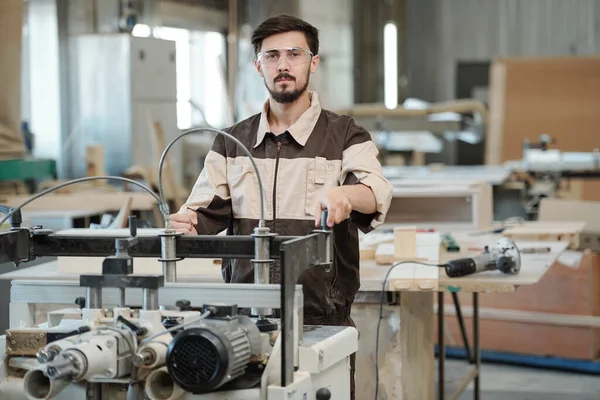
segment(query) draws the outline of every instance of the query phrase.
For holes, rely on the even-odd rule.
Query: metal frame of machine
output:
[[[253,395],[263,400],[280,399],[331,399],[331,393],[327,386],[339,391],[335,398],[345,398],[350,395],[348,358],[358,347],[358,332],[352,327],[303,327],[302,289],[297,285],[300,275],[309,268],[322,268],[329,273],[333,263],[331,232],[327,227],[327,209],[321,214],[321,228],[305,236],[279,237],[265,226],[261,178],[257,173],[260,195],[261,216],[253,234],[246,236],[184,236],[170,227],[168,207],[162,189],[162,168],[167,152],[177,140],[188,134],[209,131],[224,135],[242,147],[256,167],[249,150],[228,133],[208,128],[186,130],[167,145],[159,162],[158,181],[160,197],[140,183],[127,178],[106,176],[79,178],[41,192],[15,208],[0,206],[0,212],[7,214],[0,223],[10,219],[11,230],[0,234],[0,262],[24,263],[45,256],[63,256],[104,257],[101,274],[80,275],[78,287],[74,282],[17,282],[12,289],[11,312],[20,313],[36,302],[70,303],[75,299],[80,308],[50,312],[48,322],[39,326],[32,324],[23,329],[8,329],[5,346],[0,343],[0,350],[16,362],[30,365],[22,380],[26,387],[35,386],[36,393],[25,392],[29,400],[53,398],[72,381],[86,384],[85,392],[88,399],[102,400],[102,383],[128,383],[127,400],[139,399],[139,369],[150,364],[154,367],[167,366],[169,371],[161,371],[171,376],[184,361],[183,349],[185,341],[200,337],[206,345],[187,364],[187,371],[207,375],[195,378],[195,389],[180,390],[192,386],[179,379],[176,393],[154,397],[172,399],[207,394],[201,399],[216,399],[211,391],[227,386],[238,378],[246,379],[245,371],[254,355],[268,353],[264,371],[260,372],[260,390]],[[115,179],[139,186],[155,197],[165,220],[165,229],[155,236],[138,237],[135,217],[129,218],[129,234],[114,237],[64,236],[42,227],[22,228],[21,208],[43,195],[67,185],[94,179]],[[250,258],[254,267],[254,284],[204,285],[177,283],[176,263],[184,258]],[[163,268],[163,275],[133,275],[134,257],[157,257]],[[280,284],[269,284],[269,271],[277,258],[280,262]],[[172,304],[186,295],[186,304],[178,305],[180,310],[162,310],[166,301]],[[280,313],[280,328],[267,318],[278,305]],[[256,323],[238,311],[238,307],[251,307],[251,315],[259,316]],[[3,384],[15,393],[22,392],[12,381],[0,381],[0,399]],[[201,311],[191,311],[190,300],[201,303]],[[69,313],[79,314],[81,320],[62,320]],[[164,326],[165,318],[179,318],[168,329]],[[155,352],[137,353],[145,344],[149,350],[152,343]],[[106,311],[104,298],[108,300],[118,306]],[[132,296],[129,289],[141,290],[141,298]],[[172,340],[164,338],[166,334],[178,330]],[[8,361],[3,358],[0,373],[4,373]],[[295,370],[303,362],[309,372]],[[322,387],[312,388],[311,376]],[[323,346],[334,346],[325,355]],[[193,333],[186,327],[191,324],[196,324]],[[252,376],[251,383],[257,388],[256,376]],[[311,346],[300,346],[305,338]],[[57,324],[63,331],[51,330]],[[136,312],[131,306],[143,306]],[[202,346],[192,342],[189,348]],[[229,400],[238,397],[227,393]],[[42,385],[36,383],[41,380],[49,381]]]
[[[19,282],[13,286],[11,297],[11,314],[26,312],[20,305],[38,303],[68,304],[78,297],[85,295],[87,307],[97,307],[103,304],[143,304],[145,309],[157,309],[159,295],[162,304],[174,304],[178,299],[185,298],[197,304],[239,304],[259,312],[277,308],[278,299],[281,315],[281,358],[280,385],[285,388],[294,381],[294,370],[298,357],[296,344],[302,340],[302,290],[296,285],[299,275],[308,268],[331,268],[330,231],[317,229],[313,234],[301,237],[279,237],[260,227],[260,233],[252,236],[183,236],[169,230],[156,237],[137,237],[134,228],[128,237],[85,237],[63,236],[41,228],[30,229],[13,226],[10,231],[0,234],[0,262],[26,262],[42,256],[105,256],[102,275],[81,275],[79,286],[71,282]],[[176,283],[175,261],[185,258],[216,258],[252,258],[257,270],[279,258],[281,264],[281,284],[196,284]],[[163,275],[157,276],[128,275],[132,272],[134,257],[157,257],[163,264]],[[125,296],[125,289],[142,288],[141,297],[130,290]],[[163,287],[163,281],[169,282],[168,286]]]

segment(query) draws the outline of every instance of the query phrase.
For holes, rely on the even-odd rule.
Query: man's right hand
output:
[[[197,213],[190,211],[188,212],[183,212],[171,214],[169,217],[169,220],[172,228],[178,232],[182,232],[186,235],[194,235],[198,234],[195,227],[198,223]]]

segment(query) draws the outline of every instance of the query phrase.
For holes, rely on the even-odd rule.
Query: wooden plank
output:
[[[400,331],[398,335],[398,341],[400,345],[400,363],[402,370],[400,377],[402,393],[402,399],[411,400],[433,400],[435,393],[434,353],[432,349],[434,348],[433,325],[434,321],[433,308],[433,301],[434,293],[420,292],[400,292]]]
[[[68,275],[95,274],[101,274],[102,268],[103,257],[57,257],[57,273]],[[177,272],[178,276],[203,275],[211,275],[220,276],[221,268],[221,263],[219,259],[205,259],[189,258],[177,262]],[[162,274],[162,263],[154,258],[138,257],[133,260],[134,274],[139,275],[155,275]]]
[[[588,201],[568,199],[545,198],[541,200],[538,217],[538,221],[555,222],[585,221],[585,225],[584,229],[596,231],[600,231],[600,202],[596,201]]]
[[[28,211],[57,211],[85,209],[104,210],[105,212],[112,211],[119,211],[127,197],[131,197],[133,199],[131,207],[134,210],[151,210],[157,206],[157,202],[150,194],[137,192],[115,192],[93,191],[88,191],[84,192],[63,194],[57,194],[51,193],[36,200],[24,207],[23,212]],[[28,200],[31,196],[0,196],[0,203],[14,207],[19,205]]]
[[[585,226],[585,222],[575,222],[577,221],[566,222],[534,221],[523,225],[505,229],[502,235],[514,241],[524,240],[527,241],[564,241],[568,242],[568,248],[575,250],[579,249],[580,239],[579,234],[583,232]]]
[[[0,280],[46,280],[50,281],[67,280],[78,281],[80,273],[98,273],[101,269],[101,260],[98,258],[94,259],[86,258],[83,260],[80,258],[74,258],[61,266],[63,270],[59,271],[59,262],[56,260],[30,267],[22,267],[8,273],[0,274]],[[187,260],[178,262],[177,280],[181,282],[215,282],[222,283],[223,279],[221,273],[220,260],[205,259],[201,259]],[[140,263],[136,262],[141,259],[137,257],[134,261],[134,273],[139,274],[141,270],[151,274],[158,274],[162,273],[160,263],[153,259],[148,259]],[[91,267],[85,264],[91,263]],[[85,261],[84,264],[78,261]],[[156,261],[156,265],[151,262]]]
[[[22,158],[25,154],[25,148],[22,137],[21,128],[21,77],[22,29],[24,6],[24,2],[20,0],[1,0],[0,5],[0,24],[2,31],[0,39],[0,158]]]
[[[376,382],[375,377],[375,364],[376,360],[374,344],[379,341],[378,355],[379,378],[378,399],[402,399],[402,386],[400,378],[407,366],[401,363],[402,355],[400,328],[400,306],[383,304],[379,335],[377,338],[377,322],[380,318],[378,304],[355,302],[352,307],[352,312],[351,316],[360,335],[356,357],[356,399],[374,399]]]

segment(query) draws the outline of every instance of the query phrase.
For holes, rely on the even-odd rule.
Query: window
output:
[[[176,41],[177,106],[178,129],[187,129],[193,126],[210,125],[222,129],[228,122],[228,108],[226,82],[226,72],[224,56],[225,50],[225,39],[223,35],[217,32],[193,31],[178,28],[162,27],[151,28],[146,25],[139,24],[134,27],[132,35],[142,37],[147,37],[151,36],[166,40]]]

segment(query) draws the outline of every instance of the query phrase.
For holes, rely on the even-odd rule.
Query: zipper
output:
[[[278,168],[279,162],[282,143],[280,140],[277,140],[277,150],[275,168],[274,176],[273,197],[273,231],[275,232],[276,209],[277,187]]]
[[[277,150],[274,175],[273,193],[272,197],[273,203],[273,209],[272,232],[276,232],[276,209],[277,187],[277,182],[279,161],[282,143],[281,140],[277,140]],[[270,283],[280,283],[280,277],[279,268],[270,268]]]

